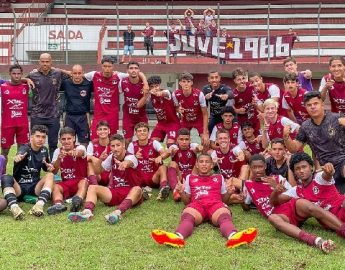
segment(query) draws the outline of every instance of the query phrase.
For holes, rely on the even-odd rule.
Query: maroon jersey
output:
[[[201,109],[202,106],[206,106],[206,103],[201,105],[200,98],[201,93],[203,95],[199,89],[192,89],[192,93],[188,96],[186,97],[181,89],[177,89],[173,94],[178,104],[175,103],[175,106],[180,106],[182,107],[184,112],[183,113],[181,119],[181,125],[186,124],[193,123],[197,123],[201,125],[202,127],[203,123],[203,117]],[[205,99],[204,96],[203,99]]]
[[[263,148],[261,143],[256,141],[255,141],[251,143],[249,142],[245,139],[244,138],[243,142],[245,146],[245,148],[251,155],[258,154],[262,153],[265,149]]]
[[[100,120],[106,117],[112,116],[115,122],[117,122],[117,127],[118,129],[119,109],[119,91],[118,86],[120,79],[115,72],[109,79],[104,77],[101,72],[95,72],[93,77],[94,95],[94,119]]]
[[[232,127],[229,129],[227,129],[225,128],[223,123],[220,123],[216,124],[216,126],[217,130],[224,129],[228,130],[230,138],[230,141],[232,145],[237,145],[238,143],[238,136],[240,128],[240,126],[237,122],[233,122]],[[211,140],[213,139],[211,138],[210,138]],[[215,137],[214,140],[215,142]],[[211,135],[213,135],[212,133]]]
[[[241,92],[237,89],[235,88],[233,91],[235,104],[234,105],[236,109],[243,108],[245,108],[245,114],[238,114],[237,117],[240,124],[247,121],[251,122],[254,126],[254,130],[257,132],[258,131],[260,126],[259,123],[257,116],[257,112],[252,102],[254,95],[257,92],[253,89],[255,88],[248,83],[246,88],[245,91]]]
[[[151,26],[147,27],[145,27],[145,29],[141,32],[143,33],[145,37],[150,37],[152,36],[154,32],[154,28]]]
[[[2,119],[2,127],[28,126],[28,99],[29,89],[28,85],[24,84],[16,85],[11,85],[8,81],[0,86],[1,91]]]
[[[328,91],[331,104],[331,111],[337,113],[341,112],[345,114],[345,82],[343,81],[339,82],[335,81],[331,89]],[[326,82],[331,79],[334,80],[334,77],[329,74],[324,76],[324,78]]]
[[[345,199],[344,195],[339,193],[334,184],[334,179],[330,182],[322,179],[322,172],[318,172],[315,176],[313,180],[306,186],[299,185],[285,192],[288,196],[295,197],[304,198],[318,205],[324,209],[330,211],[330,212],[334,211],[338,211]]]
[[[151,100],[153,108],[156,114],[157,120],[158,122],[171,123],[179,123],[179,120],[177,116],[175,106],[173,100],[172,100],[170,92],[169,93],[169,97],[158,97],[154,95],[151,95]]]
[[[186,150],[184,150],[178,149],[177,151],[172,158],[172,160],[176,162],[182,175],[183,179],[185,179],[188,174],[191,174],[196,162],[197,158],[197,156],[193,148],[192,143],[190,147],[190,148]]]
[[[296,97],[293,97],[289,92],[285,92],[283,96],[285,101],[286,102],[288,106],[293,112],[296,118],[297,122],[297,123],[301,124],[302,122],[306,120],[310,117],[304,105],[303,100],[304,94],[309,91],[302,88],[297,89],[297,93]]]
[[[277,138],[283,138],[283,134],[284,126],[291,123],[289,122],[292,121],[286,118],[287,117],[278,116],[276,122],[274,123],[270,123],[269,126],[268,135],[270,139],[271,140]],[[296,136],[297,135],[296,132],[292,132],[290,135],[290,136],[293,140]]]
[[[271,98],[271,96],[268,90],[269,88],[272,84],[270,83],[265,83],[265,88],[264,92],[259,91],[255,91],[255,94],[257,98],[260,102],[264,103],[264,101],[270,98]]]
[[[76,158],[70,155],[67,155],[61,159],[60,160],[60,168],[62,181],[73,180],[80,180],[86,178],[87,178],[87,160],[86,155],[83,157],[76,157]],[[57,153],[54,152],[54,157],[58,156],[60,154],[61,148],[56,150]],[[75,149],[77,148],[76,146]]]
[[[111,156],[109,156],[105,162],[107,162],[109,157],[110,159],[111,157],[111,175],[108,187],[111,188],[117,188],[130,187],[135,186],[135,181],[136,173],[134,169],[132,168],[128,168],[124,170],[119,170],[118,167],[117,161],[112,154]],[[121,162],[124,160],[118,160]]]
[[[146,106],[141,106],[143,107],[139,108],[137,106],[138,101],[143,97],[143,82],[140,81],[139,83],[135,84],[131,83],[128,77],[121,81],[121,88],[124,95],[123,114],[132,119],[138,122],[142,122],[140,121],[146,122],[148,121],[146,111]]]
[[[218,164],[220,171],[222,175],[225,179],[228,179],[232,177],[239,177],[241,171],[242,165],[246,165],[245,161],[238,161],[236,156],[231,149],[229,152],[225,154],[222,153],[220,149],[219,149],[212,151],[212,158],[216,157],[217,159],[221,159],[221,160]]]
[[[187,176],[185,183],[185,192],[191,195],[191,202],[199,201],[207,203],[209,202],[222,201],[222,194],[226,194],[226,190],[223,176],[222,175],[216,174],[207,176],[203,176],[191,174]]]
[[[154,159],[160,155],[160,153],[158,149],[161,149],[158,147],[162,147],[159,142],[158,142],[154,140],[149,142],[147,145],[143,146],[139,145],[137,141],[131,142],[132,146],[128,146],[128,151],[135,155],[140,149],[141,156],[138,160],[138,165],[137,170],[138,170],[141,177],[141,179],[148,180],[148,179],[152,179],[153,174],[158,170],[159,166],[155,163],[153,159]]]
[[[89,153],[89,146],[86,153],[91,155],[91,154],[97,158],[99,158],[101,154],[102,154],[105,150],[108,155],[112,152],[111,151],[109,143],[107,146],[103,146],[100,144],[98,139],[94,139],[93,141],[92,139],[92,153]]]

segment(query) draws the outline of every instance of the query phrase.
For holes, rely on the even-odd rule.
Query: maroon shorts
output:
[[[228,206],[224,203],[220,201],[206,202],[195,201],[190,203],[186,206],[186,208],[190,207],[198,211],[202,216],[203,220],[211,220],[212,216],[217,210],[221,208],[225,208],[228,209]]]
[[[191,130],[193,128],[195,128],[198,132],[200,137],[203,133],[203,123],[201,122],[193,122],[191,123],[181,123],[181,128],[188,128],[186,129]]]
[[[146,113],[143,117],[135,119],[132,118],[128,115],[124,114],[123,117],[123,130],[124,138],[127,139],[131,139],[134,135],[134,128],[137,123],[141,122],[148,123],[148,119]]]
[[[29,129],[28,125],[22,125],[24,126],[10,127],[1,127],[1,147],[5,149],[9,149],[14,143],[14,137],[16,137],[16,140],[17,144],[25,144],[29,142]]]
[[[179,123],[172,123],[158,122],[153,131],[152,130],[151,138],[159,138],[160,142],[164,141],[164,140],[167,135],[167,140],[171,140],[176,141],[178,131],[180,127]]]
[[[289,201],[278,206],[273,208],[272,214],[285,215],[289,220],[290,224],[297,226],[300,226],[303,221],[304,223],[305,219],[305,218],[298,216],[296,210],[296,203],[298,199],[294,199],[294,198]]]
[[[333,213],[340,221],[345,222],[345,210],[341,205],[337,207],[332,209],[333,210],[329,212]]]
[[[139,186],[144,187],[148,186],[152,188],[157,188],[159,187],[159,183],[154,183],[152,180],[154,174],[152,174],[152,177],[148,177],[147,174],[145,177],[141,177],[141,185]]]
[[[117,117],[111,116],[109,117],[104,117],[101,119],[96,119],[94,118],[91,124],[90,132],[91,140],[98,139],[97,132],[97,125],[101,120],[106,121],[108,122],[110,129],[110,135],[115,134],[117,134],[119,126],[118,119],[115,118]]]
[[[62,187],[63,191],[63,195],[64,199],[67,199],[72,197],[77,193],[78,189],[78,185],[81,180],[83,180],[84,179],[79,179],[77,180],[66,180],[59,182],[55,183],[58,185]],[[84,178],[85,180],[87,179],[85,178]]]
[[[103,171],[100,175],[99,185],[106,186],[108,186],[110,179],[110,172],[106,171]]]
[[[131,189],[131,187],[122,187],[120,188],[111,188],[109,189],[112,194],[112,197],[109,203],[108,203],[105,205],[112,206],[119,205],[127,196]]]

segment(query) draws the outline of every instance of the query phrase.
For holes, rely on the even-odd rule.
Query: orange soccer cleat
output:
[[[151,237],[152,237],[154,241],[161,245],[165,245],[178,248],[180,247],[184,247],[185,243],[184,239],[181,238],[181,237],[174,233],[168,232],[161,230],[153,230],[151,233]]]
[[[248,228],[248,229],[237,232],[231,236],[228,240],[226,244],[227,248],[234,248],[240,246],[244,244],[249,244],[254,241],[258,233],[256,228]]]

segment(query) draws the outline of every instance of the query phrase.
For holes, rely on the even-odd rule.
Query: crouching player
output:
[[[163,148],[159,142],[155,140],[149,140],[149,127],[147,123],[141,122],[135,125],[135,133],[138,139],[138,140],[133,142],[128,145],[127,151],[132,154],[135,155],[138,161],[138,169],[142,187],[147,186],[151,188],[155,187],[159,187],[159,192],[157,200],[163,200],[168,198],[170,190],[167,180],[167,167],[163,164],[163,160],[169,156],[169,152]]]
[[[323,252],[328,253],[336,247],[332,240],[325,240],[315,235],[306,232],[299,228],[309,217],[314,217],[334,230],[339,230],[342,226],[340,221],[333,215],[319,207],[304,199],[295,200],[294,199],[275,207],[270,204],[270,195],[277,192],[277,190],[284,190],[292,187],[282,176],[266,176],[265,172],[266,166],[266,162],[264,156],[260,155],[253,155],[249,162],[252,178],[251,180],[245,180],[243,189],[244,199],[243,210],[250,210],[250,204],[254,203],[259,212],[278,230],[289,236],[299,240],[307,244],[321,249]]]
[[[76,212],[68,214],[68,219],[73,222],[88,221],[92,219],[96,202],[99,200],[109,206],[113,206],[118,205],[117,209],[110,214],[106,215],[105,217],[108,223],[113,224],[117,223],[121,217],[122,214],[133,206],[142,201],[142,192],[140,187],[135,185],[137,181],[137,176],[134,169],[138,167],[138,162],[135,156],[130,154],[126,153],[125,142],[123,136],[117,134],[110,136],[110,146],[112,152],[105,161],[98,160],[96,166],[100,172],[104,170],[111,171],[111,179],[107,187],[96,185],[90,185],[88,188],[86,197],[85,208],[82,212]]]
[[[45,126],[39,125],[34,125],[31,131],[30,143],[26,145],[22,145],[19,149],[14,159],[13,177],[9,175],[3,175],[1,178],[1,185],[3,189],[3,193],[14,219],[19,220],[24,218],[24,211],[18,206],[18,201],[22,201],[25,195],[31,195],[38,196],[38,200],[29,213],[38,217],[43,216],[44,212],[43,211],[44,204],[50,199],[52,188],[54,183],[52,170],[54,169],[49,163],[49,157],[48,150],[44,145],[48,134],[48,130]],[[46,175],[41,178],[40,177],[41,168],[45,171],[49,171]]]
[[[186,207],[182,213],[180,224],[174,233],[168,232],[161,230],[155,230],[151,232],[151,236],[157,243],[175,247],[183,247],[185,244],[185,239],[192,234],[194,227],[208,220],[214,225],[219,227],[222,235],[228,239],[226,245],[230,249],[245,244],[250,244],[256,238],[257,232],[256,228],[251,228],[238,232],[233,223],[230,211],[224,202],[228,200],[229,194],[225,185],[224,178],[218,174],[212,174],[213,164],[212,158],[206,154],[201,154],[197,160],[196,167],[199,173],[194,175],[188,175],[183,188],[182,184],[178,183],[177,188]]]
[[[179,201],[180,197],[179,193],[175,189],[177,182],[183,183],[187,175],[191,174],[194,168],[196,161],[197,157],[197,153],[201,152],[203,148],[202,146],[196,143],[191,143],[190,132],[187,128],[182,128],[178,131],[177,144],[175,145],[171,145],[169,148],[171,159],[168,166],[168,179],[170,188],[173,190],[173,197],[174,201]]]
[[[94,171],[95,164],[98,159],[105,160],[109,155],[111,151],[110,148],[109,141],[110,127],[107,121],[101,121],[96,126],[97,130],[97,134],[98,138],[93,140],[89,142],[87,149],[88,171],[88,177],[89,185],[95,185],[99,184],[103,186],[107,186],[109,182],[110,173],[104,170],[100,175],[96,175]]]
[[[63,204],[63,200],[66,199],[72,198],[71,212],[75,212],[80,210],[85,196],[88,184],[87,179],[87,162],[85,146],[81,145],[76,146],[75,143],[76,138],[75,135],[75,131],[69,127],[65,127],[60,130],[59,139],[62,147],[55,150],[54,153],[52,162],[54,167],[54,173],[57,173],[60,168],[62,181],[55,184],[52,195],[53,205],[47,209],[48,215],[53,215],[61,213],[67,210],[67,207]]]

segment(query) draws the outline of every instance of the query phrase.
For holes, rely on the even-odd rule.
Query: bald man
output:
[[[74,129],[78,138],[78,142],[86,147],[87,147],[89,140],[89,123],[90,101],[92,89],[93,87],[91,82],[87,80],[83,77],[84,73],[81,65],[73,65],[71,73],[71,78],[63,80],[61,87],[61,91],[64,91],[65,95],[66,113],[63,125]]]
[[[47,53],[40,54],[39,63],[39,68],[29,73],[27,77],[34,81],[35,87],[33,90],[31,117],[31,128],[35,125],[45,125],[48,129],[48,138],[49,152],[51,159],[55,149],[57,148],[58,138],[58,134],[60,127],[59,95],[59,92],[63,77],[64,76],[61,70],[57,69],[52,69],[52,59],[51,55]]]

